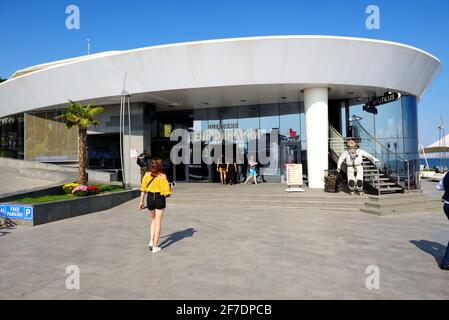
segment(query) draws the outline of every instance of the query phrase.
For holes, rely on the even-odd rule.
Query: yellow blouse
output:
[[[147,186],[149,183],[153,178],[150,173],[146,174],[145,174],[142,180],[141,189],[142,192],[160,193],[162,195],[167,196],[165,195],[170,195],[171,193],[170,187],[167,179],[165,175],[161,176],[160,175],[154,178],[154,179],[148,187],[147,189]]]

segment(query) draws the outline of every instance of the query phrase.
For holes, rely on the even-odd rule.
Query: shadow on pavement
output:
[[[3,230],[13,230],[18,225],[12,221],[8,218],[4,219],[6,218],[1,217],[3,221],[0,221],[0,236],[3,236],[10,233]]]
[[[182,231],[175,232],[171,234],[161,237],[161,239],[165,238],[165,240],[161,242],[159,246],[162,248],[165,248],[183,239],[188,237],[192,237],[195,232],[197,232],[198,231],[193,228],[189,228]]]
[[[446,251],[446,246],[439,243],[434,242],[426,240],[413,240],[409,242],[411,243],[421,250],[433,256],[437,264],[439,265]]]

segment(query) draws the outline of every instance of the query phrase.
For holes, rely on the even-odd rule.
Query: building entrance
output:
[[[238,167],[238,180],[241,181],[247,177],[247,166],[250,155],[254,155],[254,160],[259,163],[258,173],[264,175],[258,180],[272,182],[281,182],[285,173],[285,163],[306,163],[306,142],[304,118],[304,108],[302,102],[268,104],[216,107],[206,107],[202,106],[187,110],[157,111],[151,131],[151,154],[162,158],[167,175],[177,181],[200,182],[216,182],[220,180],[216,167],[216,158],[212,165],[205,162],[202,154],[193,161],[194,146],[190,144],[191,156],[190,163],[174,166],[170,160],[170,150],[177,142],[170,142],[170,134],[177,129],[185,129],[191,134],[200,137],[201,145],[201,151],[218,143],[222,145],[222,154],[224,158],[226,146],[232,145],[233,159],[223,159],[224,163],[236,160]],[[225,137],[213,138],[208,137],[212,133],[221,135]],[[269,157],[269,163],[265,162]],[[275,162],[270,161],[275,158]]]

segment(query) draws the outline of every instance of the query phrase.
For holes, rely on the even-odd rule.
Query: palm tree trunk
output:
[[[79,128],[79,166],[78,183],[82,185],[87,185],[88,179],[86,171],[87,159],[87,129],[85,128]]]

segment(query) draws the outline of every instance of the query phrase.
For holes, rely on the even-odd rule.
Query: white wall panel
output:
[[[69,98],[76,101],[91,100],[99,100],[103,97],[114,97],[120,94],[123,85],[124,73],[128,73],[127,90],[133,94],[186,89],[193,90],[189,94],[194,95],[197,89],[216,87],[291,84],[297,84],[299,89],[314,86],[356,86],[370,88],[386,88],[421,97],[440,68],[440,62],[433,56],[419,49],[391,42],[353,38],[322,36],[274,36],[204,41],[158,46],[125,51],[104,53],[57,65],[12,79],[0,84],[0,117],[44,107],[65,104]]]

